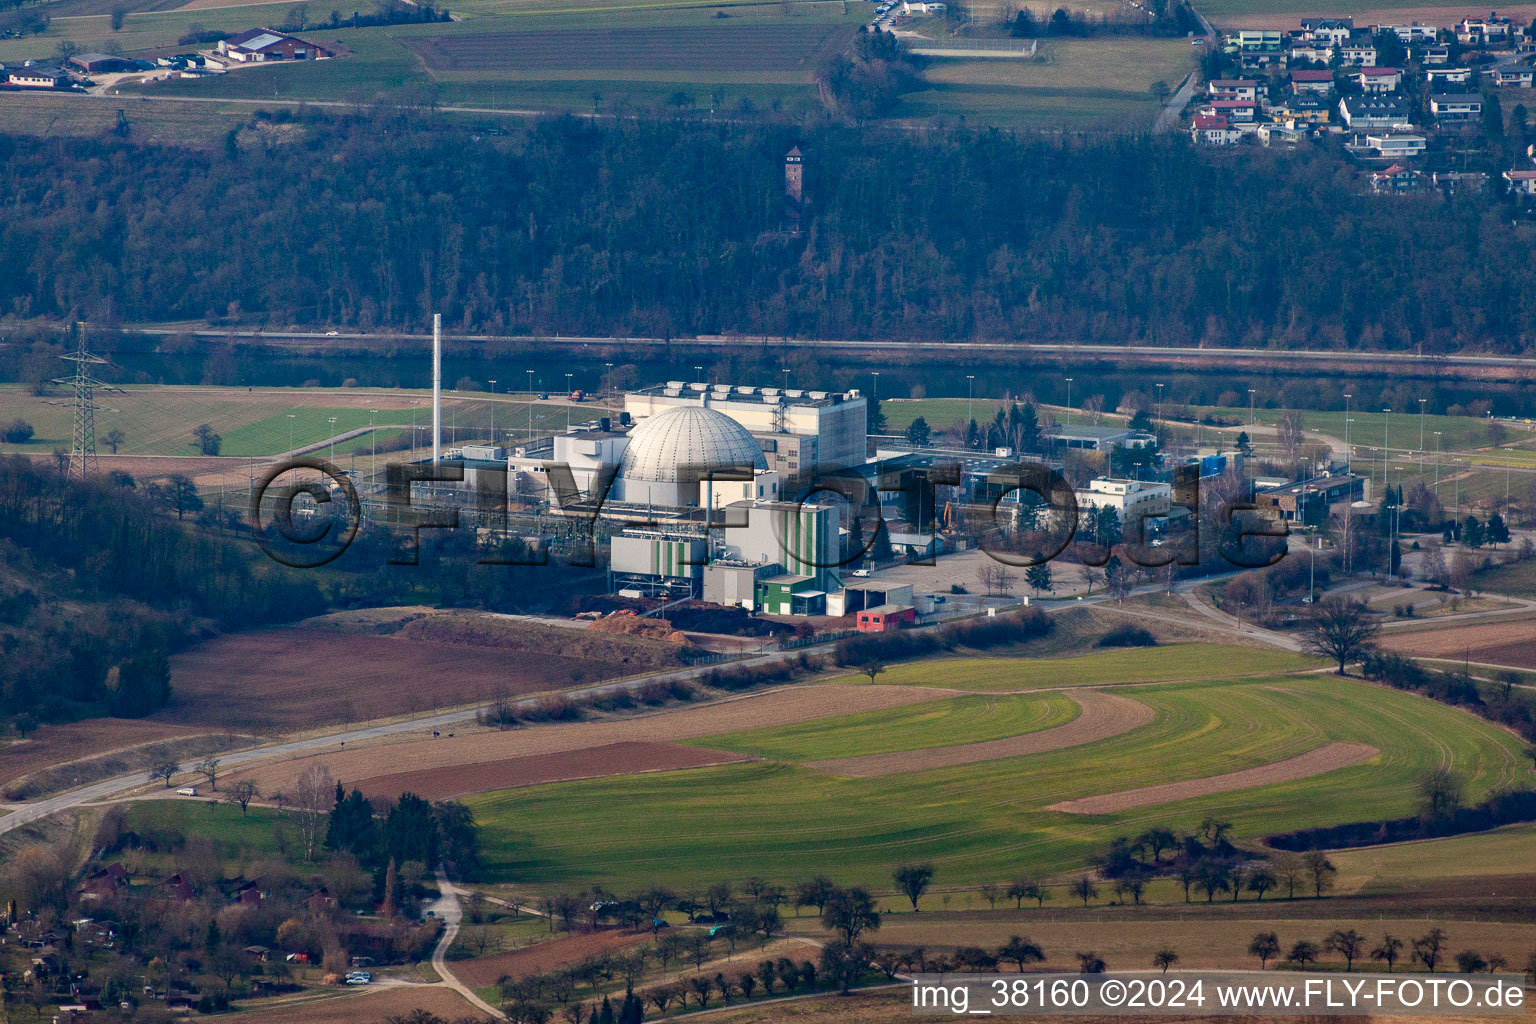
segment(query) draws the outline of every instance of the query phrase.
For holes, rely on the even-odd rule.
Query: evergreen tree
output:
[[[1026,570],[1025,577],[1026,583],[1037,593],[1052,591],[1054,589],[1050,567],[1048,562],[1041,562],[1031,566]]]
[[[1482,548],[1487,539],[1486,528],[1482,522],[1475,516],[1468,515],[1463,523],[1461,533],[1462,543],[1467,547],[1474,549]]]
[[[391,857],[388,862],[384,878],[382,900],[382,914],[388,921],[396,917],[399,911],[399,881],[395,858]]]
[[[909,426],[906,431],[906,438],[909,443],[915,446],[927,446],[931,440],[931,430],[924,417],[918,416]]]

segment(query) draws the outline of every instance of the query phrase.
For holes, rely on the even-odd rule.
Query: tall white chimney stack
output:
[[[441,458],[441,314],[435,313],[433,320],[432,414],[433,418],[433,463],[437,465]]]

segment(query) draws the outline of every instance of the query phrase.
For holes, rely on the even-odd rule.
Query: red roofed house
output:
[[[1536,196],[1536,170],[1511,170],[1503,172],[1503,176],[1511,191],[1524,196]]]
[[[1240,141],[1242,134],[1240,130],[1231,127],[1227,118],[1220,115],[1196,115],[1191,126],[1191,137],[1194,142],[1209,145],[1232,145]]]
[[[1309,93],[1319,95],[1326,95],[1332,92],[1334,85],[1334,78],[1332,70],[1292,70],[1290,74],[1290,82],[1293,93],[1300,95]]]
[[[1394,91],[1400,87],[1402,79],[1402,69],[1386,67],[1364,67],[1353,75],[1363,93],[1385,93]]]
[[[1420,172],[1396,163],[1384,169],[1373,172],[1370,176],[1372,191],[1381,194],[1400,194],[1415,191],[1422,185],[1423,176]]]
[[[195,899],[196,895],[195,889],[179,871],[163,882],[161,887],[163,898],[181,902],[186,902]]]
[[[110,897],[129,885],[127,871],[119,861],[91,872],[85,876],[79,890],[79,895],[82,900],[98,900]]]

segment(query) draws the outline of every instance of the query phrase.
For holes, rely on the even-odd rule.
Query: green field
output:
[[[915,685],[986,691],[1030,690],[1071,686],[1229,678],[1244,674],[1258,675],[1298,671],[1324,664],[1317,659],[1274,649],[1242,648],[1206,643],[1186,643],[1149,648],[1111,649],[1085,655],[1056,658],[982,658],[916,662],[892,667],[876,678],[880,685]],[[869,683],[867,676],[850,675],[834,681],[853,685]]]
[[[1431,882],[1448,878],[1471,877],[1492,877],[1534,873],[1532,851],[1536,849],[1536,825],[1522,824],[1477,834],[1396,844],[1345,851],[1331,856],[1339,870],[1338,881],[1341,889],[1371,891],[1378,879],[1399,884],[1406,881]]]
[[[1386,443],[1394,452],[1420,451],[1420,419],[1416,406],[1410,410],[1395,410],[1390,413],[1352,409],[1348,414],[1349,440],[1362,460],[1366,457],[1362,449],[1372,447],[1379,449]],[[1469,416],[1426,415],[1423,419],[1423,450],[1432,455],[1436,449],[1435,432],[1440,432],[1440,447],[1445,454],[1490,446],[1487,420]],[[1343,410],[1323,411],[1301,409],[1297,411],[1304,430],[1321,432],[1340,439],[1345,439],[1346,415]],[[1237,407],[1197,407],[1193,410],[1201,414],[1209,413],[1223,420],[1248,422],[1248,409]],[[1276,427],[1289,410],[1257,408],[1254,417],[1258,424]],[[1526,432],[1508,428],[1508,441],[1529,438]]]
[[[1151,88],[1159,80],[1172,89],[1194,68],[1190,45],[1182,39],[1154,39],[1135,37],[1109,37],[1093,39],[1055,39],[1042,42],[1037,59],[996,59],[932,58],[926,73],[930,88],[903,96],[901,113],[910,116],[963,116],[988,123],[1019,127],[1053,126],[1145,131],[1157,114],[1159,104]]]
[[[822,871],[842,881],[887,886],[890,867],[905,860],[933,860],[943,884],[973,883],[1082,866],[1109,838],[1159,824],[1188,830],[1209,813],[1232,820],[1237,838],[1250,840],[1270,832],[1409,813],[1417,780],[1432,767],[1447,763],[1468,778],[1467,797],[1475,800],[1495,787],[1530,781],[1530,767],[1514,737],[1466,714],[1415,696],[1327,676],[1293,675],[1234,682],[1182,683],[1123,690],[1155,711],[1153,723],[1112,739],[1033,756],[870,779],[837,778],[788,763],[767,762],[535,787],[469,798],[481,825],[488,872],[501,880],[551,888],[601,883],[622,888],[662,882],[686,888],[753,873],[788,882]],[[1369,742],[1383,752],[1367,763],[1302,780],[1090,818],[1042,811],[1059,800],[1229,772],[1296,755],[1331,741]]]
[[[429,393],[404,390],[361,394],[347,389],[267,389],[253,393],[238,388],[132,387],[121,393],[100,394],[96,418],[98,449],[108,451],[101,439],[116,428],[126,437],[118,452],[124,455],[197,455],[193,432],[198,425],[207,422],[222,438],[220,454],[229,457],[266,457],[374,424],[379,428],[379,444],[410,435],[410,426],[430,427]],[[446,442],[488,437],[493,426],[500,440],[510,431],[521,437],[527,434],[529,404],[502,397],[493,402],[478,394],[456,392],[444,395],[444,435]],[[19,418],[31,423],[37,433],[26,445],[0,444],[0,452],[45,452],[70,444],[72,410],[57,396],[36,396],[18,386],[0,387],[0,422]],[[533,403],[535,431],[558,430],[572,413],[569,407]],[[371,452],[373,443],[367,434],[336,446],[337,454]],[[578,421],[597,412],[575,411]],[[419,443],[431,440],[424,430],[417,435]]]
[[[1476,584],[1478,589],[1493,593],[1515,597],[1536,598],[1536,560],[1526,560],[1496,567],[1476,573]]]
[[[250,861],[281,855],[276,833],[280,813],[269,808],[251,807],[245,814],[235,805],[218,802],[167,799],[138,801],[128,804],[127,826],[142,835],[161,829],[179,836],[193,836],[213,842],[221,859],[244,859]],[[174,854],[166,857],[165,864],[174,862]]]
[[[1081,708],[1062,695],[1045,694],[1037,696],[1000,698],[973,696],[906,707],[818,719],[791,725],[709,736],[690,741],[691,745],[727,750],[773,760],[804,761],[895,752],[989,740],[1030,733],[1065,724],[1078,716]]]

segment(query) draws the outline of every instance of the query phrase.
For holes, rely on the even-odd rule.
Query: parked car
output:
[[[193,786],[179,788],[176,792],[178,796],[191,797],[195,797],[198,795],[197,788]]]
[[[370,984],[373,980],[370,972],[364,971],[352,971],[346,976],[345,983],[350,986],[357,986]]]

